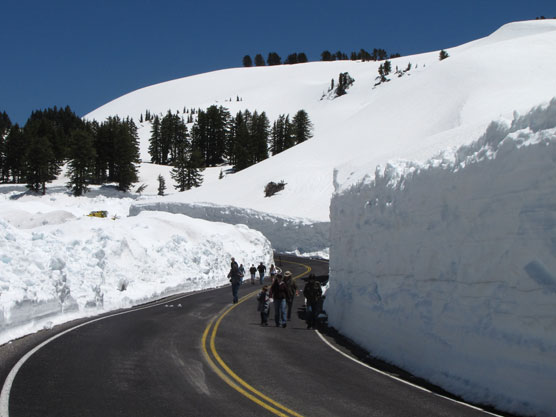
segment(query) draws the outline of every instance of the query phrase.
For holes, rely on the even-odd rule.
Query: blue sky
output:
[[[105,1],[55,0],[49,1],[3,0],[1,9],[0,40],[3,50],[0,66],[0,111],[6,111],[13,122],[24,123],[33,110],[68,105],[81,116],[109,101],[138,88],[181,77],[220,69],[241,66],[243,56],[261,54],[266,58],[269,52],[276,52],[284,59],[292,52],[305,52],[310,60],[319,60],[322,50],[350,52],[355,50],[381,48],[406,55],[452,47],[490,34],[502,25],[511,21],[533,19],[538,16],[556,17],[556,5],[553,0],[471,0],[460,2],[423,0],[371,1],[286,0],[276,1],[153,1],[147,0],[125,1]]]

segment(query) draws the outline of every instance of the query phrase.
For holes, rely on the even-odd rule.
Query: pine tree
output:
[[[284,64],[290,64],[288,65],[296,64],[299,62],[297,53],[289,54]]]
[[[292,120],[292,131],[294,139],[295,144],[301,143],[311,138],[312,136],[312,131],[313,127],[308,115],[305,110],[299,110],[296,114]]]
[[[268,158],[268,144],[270,132],[270,123],[264,111],[260,115],[255,111],[252,116],[251,121],[251,142],[252,144],[250,150],[253,158],[252,163],[258,163]]]
[[[333,57],[330,51],[326,50],[321,53],[321,60],[324,61],[333,61]]]
[[[149,148],[148,150],[151,157],[151,163],[156,164],[161,164],[162,157],[161,144],[160,121],[159,117],[155,115],[151,128],[151,136],[149,140]]]
[[[193,148],[188,152],[187,146],[182,146],[179,151],[174,167],[171,171],[171,177],[176,183],[175,188],[181,192],[188,190],[194,187],[199,187],[202,183],[202,159],[201,154],[197,149]]]
[[[261,54],[257,54],[255,57],[255,66],[266,66],[265,61],[262,55]]]
[[[7,136],[12,126],[11,121],[6,112],[5,111],[0,114],[0,182],[4,182],[8,181],[9,177],[8,170],[6,164],[6,148]]]
[[[119,124],[117,134],[114,140],[114,166],[113,179],[117,184],[117,189],[124,192],[128,191],[134,183],[138,181],[138,170],[137,165],[139,162],[139,140],[136,127],[132,120],[129,118]]]
[[[67,186],[72,192],[73,196],[81,196],[87,192],[89,186],[92,182],[94,174],[94,165],[96,157],[96,152],[94,148],[94,139],[90,131],[84,130],[76,130],[72,135],[69,150],[68,175],[69,179]]]
[[[307,63],[308,61],[308,59],[305,53],[303,52],[299,53],[298,53],[297,57],[298,59],[298,63]]]
[[[251,57],[249,55],[245,55],[243,59],[243,66],[246,67],[251,67],[253,64]]]
[[[164,178],[160,173],[157,179],[158,179],[159,186],[158,187],[158,195],[160,196],[164,196],[164,193],[166,189],[165,180]]]
[[[274,122],[271,135],[271,151],[273,155],[275,155],[291,147],[295,144],[289,119],[289,115],[280,115],[278,119]]]
[[[279,55],[275,52],[270,52],[267,59],[267,63],[269,66],[280,65],[281,65],[281,59]]]
[[[193,146],[200,151],[204,162],[203,166],[215,166],[223,162],[229,148],[227,145],[228,141],[230,118],[229,112],[221,106],[219,107],[213,105],[205,111],[199,111],[198,116],[191,133]]]
[[[249,151],[251,138],[248,126],[248,115],[244,115],[240,110],[235,117],[231,131],[232,145],[230,162],[233,166],[235,172],[239,171],[251,165],[251,155]]]
[[[31,191],[40,192],[44,195],[46,194],[46,183],[51,181],[56,178],[60,169],[55,160],[55,155],[50,142],[47,137],[37,136],[30,139],[30,142],[25,154],[23,172],[27,186]]]
[[[3,175],[8,182],[11,175],[13,183],[18,183],[23,180],[24,162],[25,153],[28,146],[29,139],[24,135],[18,124],[15,124],[10,130],[6,137],[4,145],[4,156],[5,158],[3,168],[5,171]]]
[[[338,97],[345,95],[347,93],[347,89],[354,83],[354,79],[349,75],[350,74],[346,72],[344,73],[340,73],[339,75],[339,79],[335,92],[335,96]]]
[[[439,60],[441,61],[449,57],[449,55],[445,50],[441,50],[439,54]]]

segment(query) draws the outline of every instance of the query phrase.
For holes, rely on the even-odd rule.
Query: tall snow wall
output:
[[[515,116],[512,123],[493,123],[479,140],[454,152],[447,152],[425,164],[398,162],[377,169],[374,177],[344,190],[338,184],[331,205],[330,287],[325,305],[331,325],[376,355],[473,402],[494,405],[500,409],[525,415],[556,416],[556,103],[554,99],[548,106],[536,108],[524,117]]]
[[[297,251],[303,253],[319,252],[329,248],[329,222],[313,222],[298,218],[288,218],[239,207],[223,206],[205,203],[154,202],[133,204],[130,208],[129,215],[134,216],[145,210],[161,211],[186,215],[190,217],[216,222],[232,224],[243,224],[254,230],[261,232],[271,243],[274,249],[279,252],[293,252]]]

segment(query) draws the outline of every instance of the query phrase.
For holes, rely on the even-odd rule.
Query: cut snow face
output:
[[[0,218],[0,344],[19,336],[74,318],[98,314],[105,311],[128,307],[178,293],[217,287],[228,283],[227,276],[231,256],[243,264],[263,262],[270,265],[273,254],[270,244],[263,235],[244,226],[236,226],[193,219],[178,214],[146,212],[134,217],[118,219],[64,216],[66,222],[61,222],[58,210],[48,213],[40,215],[41,225],[33,227],[27,222],[24,229],[18,229]]]
[[[556,387],[556,99],[548,105],[537,108],[510,123],[492,123],[478,141],[451,152],[447,151],[425,163],[401,161],[389,163],[355,185],[340,187],[331,204],[331,230],[330,285],[325,304],[330,324],[374,354],[398,365],[470,401],[489,404],[514,413],[530,415],[554,415],[554,394]]]

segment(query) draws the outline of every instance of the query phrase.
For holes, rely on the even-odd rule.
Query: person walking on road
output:
[[[253,263],[249,270],[251,277],[251,284],[254,285],[255,281],[256,271],[257,273],[257,268],[256,268]]]
[[[257,268],[259,272],[260,276],[260,283],[262,286],[263,282],[264,276],[266,270],[266,266],[262,263],[264,262],[260,262],[259,266]]]
[[[287,325],[286,308],[287,310],[286,303],[287,288],[285,283],[282,278],[282,274],[277,274],[276,278],[272,285],[270,289],[270,298],[274,300],[275,312],[274,318],[276,327],[281,327],[285,328]]]
[[[277,273],[277,270],[273,263],[271,265],[269,270],[270,278],[271,278],[271,282],[273,282]]]
[[[320,299],[322,295],[322,289],[320,283],[316,279],[315,274],[310,274],[307,282],[303,290],[303,294],[306,299],[306,314],[307,329],[315,328],[319,311],[318,311]]]
[[[241,284],[241,276],[238,265],[234,258],[231,258],[231,267],[229,272],[228,277],[231,283],[232,287],[233,302],[234,304],[238,302],[238,291]]]
[[[290,321],[291,319],[291,315],[294,298],[295,296],[299,295],[299,291],[290,271],[286,271],[284,274],[284,281],[286,285],[287,291],[286,301],[287,307],[287,320]]]
[[[257,311],[259,311],[261,316],[261,326],[268,326],[268,317],[270,306],[270,298],[267,285],[264,285],[261,290],[257,296],[258,306]]]

